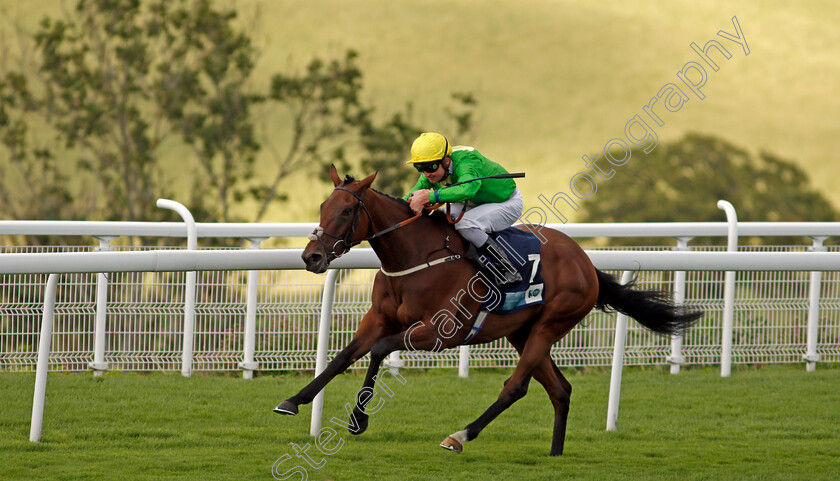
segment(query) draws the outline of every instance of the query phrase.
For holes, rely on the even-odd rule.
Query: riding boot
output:
[[[520,283],[522,279],[521,275],[513,265],[504,249],[490,236],[483,246],[478,247],[478,251],[487,259],[483,262],[479,260],[482,271],[495,281],[498,287],[503,287]]]

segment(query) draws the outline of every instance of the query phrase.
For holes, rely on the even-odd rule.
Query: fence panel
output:
[[[183,320],[184,272],[109,274],[107,321],[108,329],[105,358],[112,370],[143,371],[176,371],[180,370]],[[738,363],[800,363],[805,352],[809,278],[806,272],[741,272],[737,273],[733,362]],[[318,322],[324,277],[301,271],[259,271],[255,360],[263,371],[314,370]],[[194,364],[194,371],[236,371],[242,359],[247,276],[245,271],[212,271],[198,274]],[[0,280],[0,371],[34,371],[36,362],[45,275],[1,275]],[[64,275],[59,285],[50,369],[65,371],[85,371],[92,360],[97,276],[93,274]],[[687,364],[716,364],[720,361],[723,272],[689,272],[687,276],[686,303],[706,311],[706,315],[683,339],[683,353]],[[610,366],[612,356],[615,315],[595,311],[551,350],[558,366]],[[370,303],[371,287],[376,270],[342,271],[337,281],[329,356],[335,356],[349,341]],[[818,352],[822,361],[840,362],[840,273],[824,272],[821,292]],[[629,365],[666,364],[671,342],[630,321],[625,362]],[[471,367],[511,367],[519,356],[503,339],[471,348]],[[458,367],[458,349],[436,354],[406,353],[402,356],[409,368]],[[637,287],[673,292],[674,272],[639,272]],[[5,248],[3,252],[36,252],[31,248]],[[804,248],[773,247],[777,250],[800,250]],[[365,368],[366,357],[353,368]],[[42,248],[41,252],[63,250],[58,248]]]

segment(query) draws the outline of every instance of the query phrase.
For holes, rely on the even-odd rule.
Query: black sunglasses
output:
[[[440,161],[435,161],[433,162],[419,163],[415,163],[414,166],[416,170],[422,173],[424,172],[431,173],[436,172],[440,165]]]

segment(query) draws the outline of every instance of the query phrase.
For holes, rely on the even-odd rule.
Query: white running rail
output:
[[[30,440],[39,441],[43,412],[43,403],[53,327],[56,285],[60,274],[77,273],[98,273],[95,354],[90,366],[96,375],[109,368],[104,357],[105,322],[104,307],[108,303],[106,273],[124,272],[229,271],[248,270],[244,355],[239,365],[246,378],[259,368],[254,356],[256,294],[259,270],[302,270],[301,249],[260,249],[260,242],[271,237],[304,237],[314,228],[316,224],[204,224],[191,222],[182,214],[187,223],[29,221],[0,221],[0,235],[35,235],[92,236],[100,240],[100,252],[23,253],[1,254],[0,274],[51,274],[46,289],[37,364],[35,398]],[[547,225],[575,237],[671,237],[678,240],[678,251],[653,251],[631,250],[620,251],[588,250],[588,254],[598,269],[625,271],[625,278],[639,271],[676,271],[673,289],[678,302],[686,299],[685,271],[810,271],[807,316],[807,348],[804,357],[808,371],[813,371],[820,358],[817,345],[823,272],[840,271],[840,252],[827,252],[823,244],[828,237],[840,235],[840,223],[738,223],[722,203],[730,219],[728,223],[676,223]],[[733,229],[742,236],[802,236],[813,238],[812,252],[689,252],[688,242],[695,237],[730,235],[730,250],[737,250],[737,241],[733,243]],[[190,250],[154,250],[138,252],[113,252],[109,243],[119,236],[140,236],[187,237]],[[326,362],[336,271],[331,271],[325,284],[316,365],[322,369]],[[371,249],[356,249],[332,264],[334,269],[378,269],[379,262]],[[251,250],[195,250],[197,237],[229,237],[250,239]],[[613,379],[608,426],[614,429],[617,418],[621,363],[613,362]],[[188,376],[192,368],[192,338],[185,323],[181,373]],[[721,355],[722,375],[727,375],[731,359],[731,330],[724,328]],[[675,374],[686,359],[681,355],[682,339],[674,338],[671,344],[671,355],[667,357]],[[624,340],[616,330],[614,352],[624,358]],[[470,353],[461,350],[460,373],[466,377]],[[725,292],[729,293],[736,279],[727,276]],[[320,422],[320,412],[313,411],[312,427]]]

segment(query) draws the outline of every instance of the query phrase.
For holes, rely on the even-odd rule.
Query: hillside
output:
[[[662,126],[650,123],[662,142],[692,131],[714,134],[754,151],[765,149],[801,163],[815,184],[840,208],[840,168],[836,154],[840,137],[840,6],[830,1],[649,1],[576,2],[563,0],[522,0],[517,2],[463,0],[399,1],[374,0],[274,1],[235,1],[262,54],[255,82],[265,82],[273,71],[300,67],[313,57],[339,57],[348,47],[358,51],[365,76],[365,95],[385,112],[400,108],[407,102],[413,102],[417,119],[435,130],[436,109],[446,103],[450,92],[473,92],[479,101],[476,135],[467,141],[511,170],[529,173],[520,183],[529,206],[537,204],[536,197],[569,190],[569,178],[585,168],[580,156],[600,151],[611,138],[624,137],[625,125],[668,83],[683,85],[676,75],[687,62],[703,62],[689,46],[717,40],[733,55],[729,60],[712,51],[720,69],[716,72],[707,66],[703,100],[686,89],[689,99],[677,112],[661,111]],[[47,0],[36,3],[1,0],[0,9],[6,27],[13,17],[32,27],[44,12],[57,11],[62,2]],[[299,200],[293,213],[273,212],[271,221],[313,220],[320,196],[304,196],[301,182],[289,182],[290,190]],[[750,55],[739,44],[717,35],[719,30],[735,34],[732,17],[737,15]],[[620,189],[621,177],[632,173],[635,157],[599,188]]]

